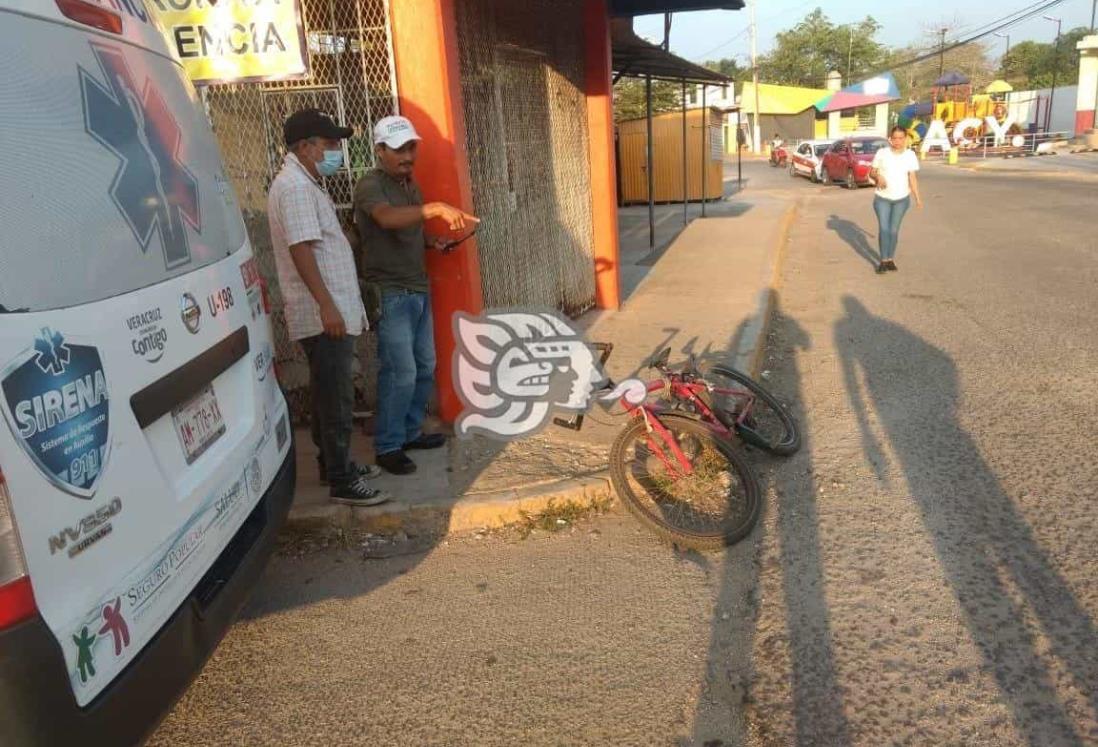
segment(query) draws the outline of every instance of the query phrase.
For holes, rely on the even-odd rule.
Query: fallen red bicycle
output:
[[[703,380],[689,371],[675,372],[668,367],[669,348],[648,363],[648,368],[658,370],[660,377],[645,384],[635,380],[616,387],[611,380],[604,390],[620,395],[617,399],[631,417],[611,446],[610,465],[612,485],[624,505],[643,524],[675,545],[704,550],[717,549],[736,542],[748,535],[758,520],[761,502],[759,482],[754,472],[729,436],[734,425],[726,425],[720,418],[729,418],[730,423],[749,421],[741,407],[739,412],[701,398],[714,394]],[[556,419],[555,424],[578,431],[583,426],[583,414],[567,419]],[[604,364],[612,349],[611,344],[595,343]],[[652,395],[662,392],[665,396],[652,402]],[[710,421],[704,420],[700,413],[711,413]]]

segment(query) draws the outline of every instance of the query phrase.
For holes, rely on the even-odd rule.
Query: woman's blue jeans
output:
[[[894,201],[875,195],[874,202],[874,210],[877,216],[879,224],[879,248],[881,261],[892,260],[895,256],[900,226],[904,217],[910,206],[911,200],[910,196]]]

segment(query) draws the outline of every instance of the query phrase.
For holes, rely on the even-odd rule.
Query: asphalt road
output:
[[[244,616],[151,740],[152,745],[438,744],[825,745],[935,744],[1068,745],[1098,742],[1098,608],[1095,500],[1098,454],[1092,434],[1098,418],[1098,348],[1092,326],[1098,312],[1094,184],[930,169],[923,174],[927,209],[910,215],[902,231],[895,274],[873,274],[874,230],[870,192],[818,187],[755,163],[745,164],[748,191],[763,189],[801,201],[800,219],[791,233],[767,366],[770,384],[798,407],[806,436],[803,452],[780,464],[762,463],[768,503],[752,538],[716,556],[679,555],[617,512],[523,539],[514,534],[458,539],[416,553],[410,543],[370,548],[412,555],[364,560],[362,547],[288,550],[273,561]]]

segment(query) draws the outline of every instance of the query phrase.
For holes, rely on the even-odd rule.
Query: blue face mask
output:
[[[320,175],[325,176],[331,176],[338,172],[343,162],[343,154],[342,150],[325,150],[323,160],[317,163],[317,170]]]

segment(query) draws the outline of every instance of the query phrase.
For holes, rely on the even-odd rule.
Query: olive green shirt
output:
[[[423,204],[422,194],[412,179],[403,182],[376,168],[366,173],[356,185],[353,199],[355,220],[362,246],[362,264],[365,281],[378,283],[383,289],[427,292],[429,287],[425,264],[426,241],[423,223],[399,230],[384,229],[372,218],[372,210],[379,204],[403,207]]]

